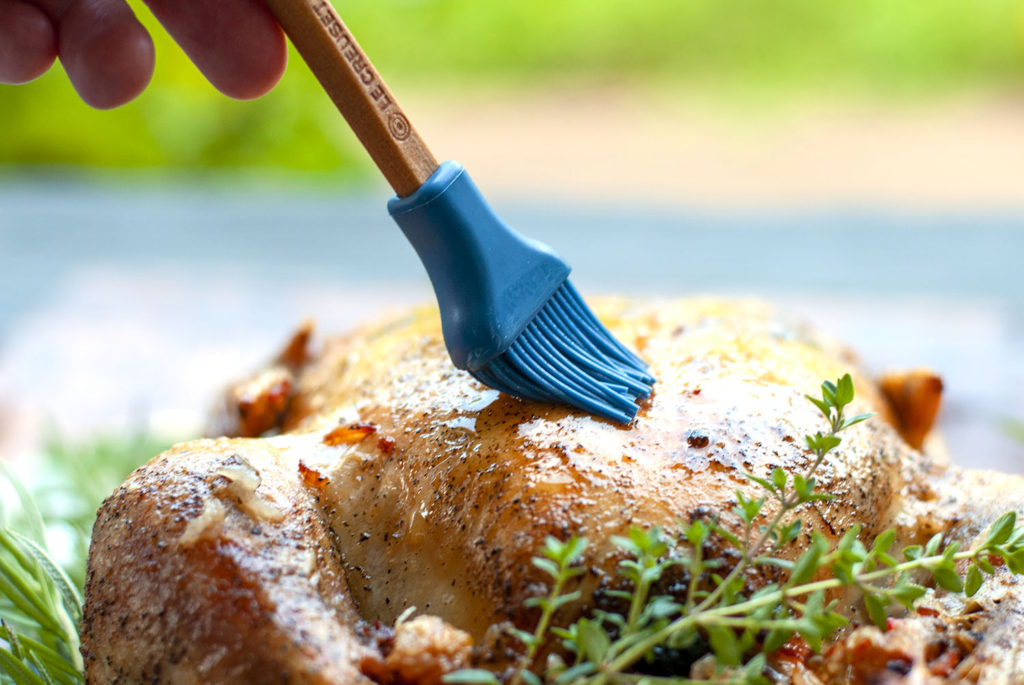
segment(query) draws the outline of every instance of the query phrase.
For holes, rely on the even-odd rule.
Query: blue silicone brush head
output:
[[[636,400],[649,396],[654,380],[645,363],[618,342],[596,318],[567,280],[554,294],[505,351],[479,370],[470,372],[481,382],[519,397],[570,405],[624,423],[630,422],[637,412]]]
[[[427,269],[439,303],[445,342],[453,362],[488,386],[522,398],[568,405],[627,424],[637,412],[637,400],[649,396],[654,380],[643,361],[617,341],[595,317],[568,280],[569,266],[545,245],[519,235],[503,223],[491,209],[461,165],[447,161],[412,195],[390,200],[388,210],[413,245]]]

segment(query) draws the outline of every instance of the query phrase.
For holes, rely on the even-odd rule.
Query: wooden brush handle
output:
[[[328,0],[264,0],[266,4],[282,26],[294,45],[399,197],[408,196],[422,185],[439,165],[408,120],[390,91]]]

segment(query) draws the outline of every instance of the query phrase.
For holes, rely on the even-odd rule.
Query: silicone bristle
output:
[[[629,423],[638,411],[637,400],[649,396],[655,379],[647,370],[647,365],[618,341],[596,318],[570,283],[565,282],[526,326],[506,352],[473,374],[480,381],[492,387],[523,398],[569,405],[623,423]]]

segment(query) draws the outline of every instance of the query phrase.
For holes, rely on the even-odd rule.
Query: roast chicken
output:
[[[686,521],[713,518],[735,527],[735,491],[759,492],[746,473],[764,476],[778,466],[793,473],[811,460],[802,437],[824,428],[821,415],[805,398],[827,380],[851,372],[858,394],[851,411],[876,412],[876,418],[851,428],[818,473],[819,487],[837,497],[805,507],[801,515],[808,526],[782,553],[797,556],[815,530],[834,542],[855,523],[866,540],[893,526],[900,545],[920,544],[936,533],[969,545],[999,514],[1024,507],[1024,481],[1020,477],[954,468],[925,438],[937,406],[938,378],[917,372],[878,383],[859,370],[851,351],[757,302],[607,300],[595,308],[615,335],[649,361],[658,384],[630,426],[593,418],[571,409],[527,402],[488,389],[449,363],[435,310],[416,310],[311,348],[306,329],[270,367],[232,389],[218,418],[219,437],[180,444],[136,470],[103,504],[93,532],[81,645],[89,683],[212,683],[433,684],[452,669],[475,666],[501,674],[520,649],[507,627],[531,628],[537,614],[525,601],[545,591],[545,577],[530,563],[546,536],[588,538],[581,600],[565,612],[588,612],[616,582],[615,567],[622,554],[609,540],[635,526],[677,531]],[[1002,566],[971,601],[934,591],[908,616],[894,616],[885,632],[867,624],[856,596],[843,597],[840,609],[854,624],[820,655],[772,661],[774,678],[802,683],[1024,682],[1024,585]],[[727,564],[736,562],[724,549],[711,551]]]

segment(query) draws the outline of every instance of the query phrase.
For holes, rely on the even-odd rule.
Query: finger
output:
[[[260,0],[223,0],[192,2],[177,0],[145,0],[155,15],[211,83],[221,92],[239,99],[255,98],[269,91],[280,79],[286,65],[286,48],[283,33],[276,21]]]
[[[0,82],[15,84],[26,83],[40,76],[47,71],[52,64],[57,54],[56,38],[52,23],[45,13],[36,7],[20,0],[0,0]]]
[[[85,102],[98,109],[107,109],[121,105],[131,100],[144,90],[152,75],[154,62],[153,41],[123,0],[38,0],[57,26],[58,52],[62,64],[77,92]]]

